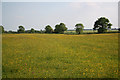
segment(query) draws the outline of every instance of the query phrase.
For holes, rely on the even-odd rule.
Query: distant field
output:
[[[92,34],[74,35],[54,34],[3,34],[2,39],[3,40],[2,45],[2,77],[5,78],[55,78],[118,78],[118,33],[110,33],[108,34]]]
[[[83,34],[89,33],[94,34],[92,33],[97,33],[97,30],[93,31],[94,30],[83,30]],[[68,34],[76,34],[76,31],[74,30],[70,30],[72,31],[66,31],[63,33]],[[109,30],[107,31],[108,33],[113,32],[114,33],[119,31],[117,30]]]

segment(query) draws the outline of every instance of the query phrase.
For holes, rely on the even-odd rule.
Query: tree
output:
[[[53,33],[53,30],[51,26],[49,25],[48,24],[45,28],[45,33]]]
[[[43,33],[42,29],[41,28],[40,33]]]
[[[84,25],[80,23],[75,25],[76,29],[76,33],[79,34],[83,33],[84,26],[82,26]]]
[[[31,27],[30,33],[35,33],[35,30],[32,28]]]
[[[40,33],[40,31],[39,30],[35,30],[35,33]]]
[[[57,24],[55,27],[54,31],[55,33],[59,33],[60,27],[61,26]]]
[[[8,33],[13,33],[13,31],[11,30],[9,30]]]
[[[120,28],[117,29],[120,31]]]
[[[17,27],[19,28],[18,31],[18,33],[24,33],[25,32],[25,28],[22,26]]]
[[[103,17],[99,18],[97,18],[99,19],[95,21],[97,22],[95,22],[93,30],[97,30],[96,29],[98,30],[98,33],[102,33],[107,32],[108,29],[111,29],[112,24],[111,24],[107,18]]]
[[[25,30],[25,33],[30,33],[30,30]]]
[[[2,33],[6,32],[4,31],[4,27],[0,25],[0,33],[2,30]]]
[[[64,33],[65,30],[66,32],[67,28],[64,23],[59,23],[61,24],[57,24],[55,27],[55,31],[54,29],[55,33]]]

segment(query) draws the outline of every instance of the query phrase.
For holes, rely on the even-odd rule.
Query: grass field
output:
[[[2,39],[3,40],[2,45],[2,77],[5,78],[55,78],[118,78],[118,33],[110,33],[108,34],[92,34],[74,35],[54,34],[3,34]]]
[[[94,34],[99,32],[96,30],[95,31],[91,30],[83,30],[83,34]],[[65,31],[64,34],[76,34],[76,31],[74,30],[70,30],[72,31]],[[117,33],[119,31],[117,30],[108,30],[107,33]]]

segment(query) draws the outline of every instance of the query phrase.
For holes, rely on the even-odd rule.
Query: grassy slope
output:
[[[45,77],[54,78],[87,78],[85,77],[92,78],[116,78],[118,74],[118,35],[117,33],[115,34],[102,34],[82,35],[73,35],[53,34],[3,34],[3,46],[2,44],[3,50],[3,55],[2,53],[3,61],[3,78],[7,77],[12,78],[16,78],[20,77],[25,78],[29,77],[30,78],[34,77],[39,78],[47,78]]]

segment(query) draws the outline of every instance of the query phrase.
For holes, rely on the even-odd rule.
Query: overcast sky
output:
[[[44,29],[46,25],[50,25],[54,30],[54,26],[57,24],[61,23],[61,22],[65,23],[68,28],[69,29],[73,29],[75,28],[75,24],[80,23],[82,23],[85,27],[85,29],[92,29],[95,21],[98,19],[96,18],[104,17],[108,18],[113,25],[112,28],[117,28],[118,26],[118,2],[2,2],[2,25],[4,26],[5,30],[17,30],[19,25],[22,25],[26,28],[24,29],[29,29],[33,28],[37,30]]]

